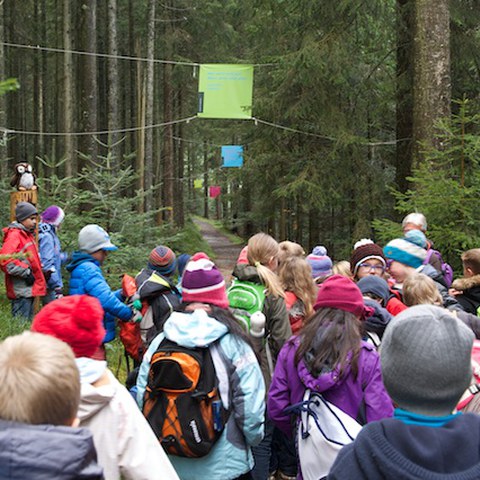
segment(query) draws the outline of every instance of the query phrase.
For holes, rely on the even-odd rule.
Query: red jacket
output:
[[[0,253],[2,255],[6,255],[22,253],[25,257],[0,261],[0,267],[5,273],[5,280],[8,299],[27,298],[38,296],[42,296],[46,294],[46,282],[42,271],[41,262],[35,240],[34,236],[29,232],[20,224],[15,222],[3,229],[4,235],[3,243]],[[29,269],[34,277],[34,281],[33,285],[28,285],[24,278],[28,276]]]

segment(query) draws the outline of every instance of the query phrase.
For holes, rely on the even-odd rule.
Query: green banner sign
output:
[[[253,65],[212,64],[200,65],[199,74],[198,117],[205,118],[250,119],[252,115],[253,79]]]

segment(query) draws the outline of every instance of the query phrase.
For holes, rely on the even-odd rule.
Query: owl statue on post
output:
[[[18,191],[33,190],[37,190],[36,179],[32,166],[25,162],[15,164],[15,173],[12,177],[10,183],[12,187],[16,187]]]

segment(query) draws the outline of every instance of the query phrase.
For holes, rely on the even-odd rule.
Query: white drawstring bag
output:
[[[322,394],[307,389],[304,395],[303,402],[288,408],[285,412],[299,414],[299,420],[297,435],[297,446],[300,465],[304,480],[318,480],[326,477],[340,450],[343,446],[352,442],[358,434],[362,427],[358,422],[349,415],[323,398]]]

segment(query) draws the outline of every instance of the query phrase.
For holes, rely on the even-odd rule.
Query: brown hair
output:
[[[76,416],[80,399],[80,382],[79,373],[72,350],[67,344],[51,336],[30,332],[25,332],[20,335],[9,337],[0,344],[0,419],[30,424],[70,425]]]
[[[289,257],[284,260],[279,269],[279,277],[283,287],[287,291],[293,292],[303,303],[305,307],[305,315],[308,316],[313,313],[313,306],[315,302],[317,294],[317,289],[313,280],[311,267],[305,259],[298,257]]]
[[[305,256],[305,252],[302,246],[297,243],[286,240],[288,241],[283,241],[279,243],[279,264],[281,265],[287,258],[292,257],[299,257],[301,258]]]
[[[408,306],[424,304],[436,305],[443,306],[443,299],[434,282],[430,277],[420,273],[414,273],[406,278],[403,284],[403,302]]]
[[[465,268],[469,268],[475,275],[480,274],[480,248],[475,248],[469,250],[465,252],[461,255],[461,259]]]
[[[300,334],[300,344],[295,354],[295,364],[303,358],[313,376],[318,376],[326,370],[330,371],[335,368],[339,368],[339,376],[342,377],[349,364],[355,379],[358,373],[358,362],[361,346],[361,321],[353,314],[344,310],[329,308],[321,308],[305,323]]]
[[[263,233],[258,233],[250,238],[248,242],[248,249],[247,256],[249,264],[256,267],[260,278],[267,288],[267,293],[277,297],[284,297],[284,292],[277,274],[267,267],[268,263],[274,258],[278,258],[279,250],[279,244],[270,235]]]

